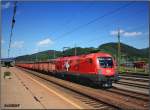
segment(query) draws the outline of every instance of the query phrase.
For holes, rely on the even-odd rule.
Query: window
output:
[[[98,58],[100,66],[103,68],[112,68],[113,66],[113,61],[111,57],[102,57]]]

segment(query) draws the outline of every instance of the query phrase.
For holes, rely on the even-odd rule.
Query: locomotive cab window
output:
[[[99,63],[102,68],[112,68],[113,66],[113,61],[111,57],[102,57],[98,58]]]

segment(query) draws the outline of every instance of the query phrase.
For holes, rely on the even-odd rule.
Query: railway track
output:
[[[145,79],[143,78],[148,79],[150,77],[149,74],[143,75],[145,74],[141,74],[131,73],[125,72],[127,73],[119,73],[119,76],[132,77],[136,78],[134,77],[138,78],[142,78]]]
[[[91,98],[91,97],[86,96],[79,94],[77,94],[73,97],[75,98],[86,104],[94,109],[98,109],[101,110],[99,109],[112,110],[116,110],[117,108],[102,102],[96,100]]]
[[[138,93],[136,92],[123,89],[115,87],[112,88],[107,90],[108,91],[115,93],[124,95],[128,97],[128,96],[136,99],[141,99],[147,101],[149,101],[149,99],[147,95],[142,93]]]
[[[30,73],[31,77],[36,77],[37,80],[37,77],[39,81],[39,79],[45,81],[43,82],[48,83],[52,86],[60,90],[61,91],[63,91],[67,93],[68,94],[69,94],[74,98],[78,100],[78,103],[80,100],[81,103],[85,103],[84,104],[89,106],[91,110],[92,109],[97,109],[102,110],[100,109],[104,110],[102,109],[107,110],[116,110],[117,108],[107,104],[108,103],[105,103],[101,101],[96,100],[90,97],[83,94],[81,94],[75,91],[73,91],[69,89],[68,89],[56,84],[42,78],[36,75],[31,74]]]
[[[149,86],[147,85],[139,84],[132,82],[134,83],[128,82],[120,81],[116,83],[118,84],[130,86],[136,87],[140,88],[149,89]]]
[[[135,74],[119,74],[120,79],[121,80],[116,83],[118,84],[130,86],[136,87],[140,88],[149,89],[149,76],[135,75],[137,74],[133,75]]]
[[[147,78],[139,78],[135,77],[131,76],[133,77],[129,76],[124,76],[120,75],[119,77],[122,79],[129,80],[137,81],[137,80],[141,82],[149,82],[149,79]]]
[[[97,89],[83,86],[78,84],[75,84],[71,82],[66,81],[56,78],[52,77],[39,73],[30,70],[22,69],[33,74],[43,79],[54,83],[60,86],[68,89],[72,91],[74,91],[87,97],[89,97],[89,99],[89,100],[93,99],[105,105],[106,106],[108,106],[108,108],[112,109],[116,108],[115,109],[148,109],[148,98],[145,98],[149,96],[144,96],[141,94],[137,94],[132,92],[119,90],[115,88],[106,90]],[[91,101],[88,101],[88,99],[85,99],[85,103],[90,104],[92,104],[93,103],[90,103]],[[94,105],[96,106],[94,107],[99,107],[99,105],[97,104],[93,104]],[[83,100],[84,102],[84,97]]]

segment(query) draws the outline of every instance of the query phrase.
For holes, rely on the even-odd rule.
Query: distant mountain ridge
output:
[[[42,61],[46,61],[46,60],[55,58],[65,56],[71,56],[75,55],[75,48],[72,48],[68,49],[63,52],[64,51],[48,50],[36,53],[29,55],[27,55],[16,57],[17,62],[18,61],[37,61],[35,60]],[[96,48],[92,47],[84,48],[80,47],[76,47],[76,53],[77,53],[76,55],[86,54],[90,53],[101,52],[106,52],[111,54],[115,57],[117,57],[117,55],[118,43],[115,43],[111,42],[113,43],[109,43],[103,44],[101,45]],[[149,53],[148,49],[150,48],[138,49],[136,48],[123,43],[120,44],[121,48],[121,56],[126,57],[130,59],[141,59],[143,58],[148,59],[148,51]]]
[[[126,56],[137,56],[144,57],[148,57],[148,48],[140,49],[138,49],[136,48],[123,43],[120,44],[121,49],[120,47],[121,51],[121,53]],[[103,44],[99,46],[99,49],[102,49],[109,53],[113,54],[117,53],[118,49],[117,51],[118,45],[117,43],[106,43],[108,44]]]

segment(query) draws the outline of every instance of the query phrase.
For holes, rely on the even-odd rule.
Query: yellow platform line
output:
[[[43,84],[36,80],[32,78],[32,77],[25,74],[23,75],[25,75],[32,80],[47,90],[53,93],[62,99],[74,106],[79,109],[84,109],[82,107],[76,104],[65,97],[61,95],[55,91],[49,88]]]

